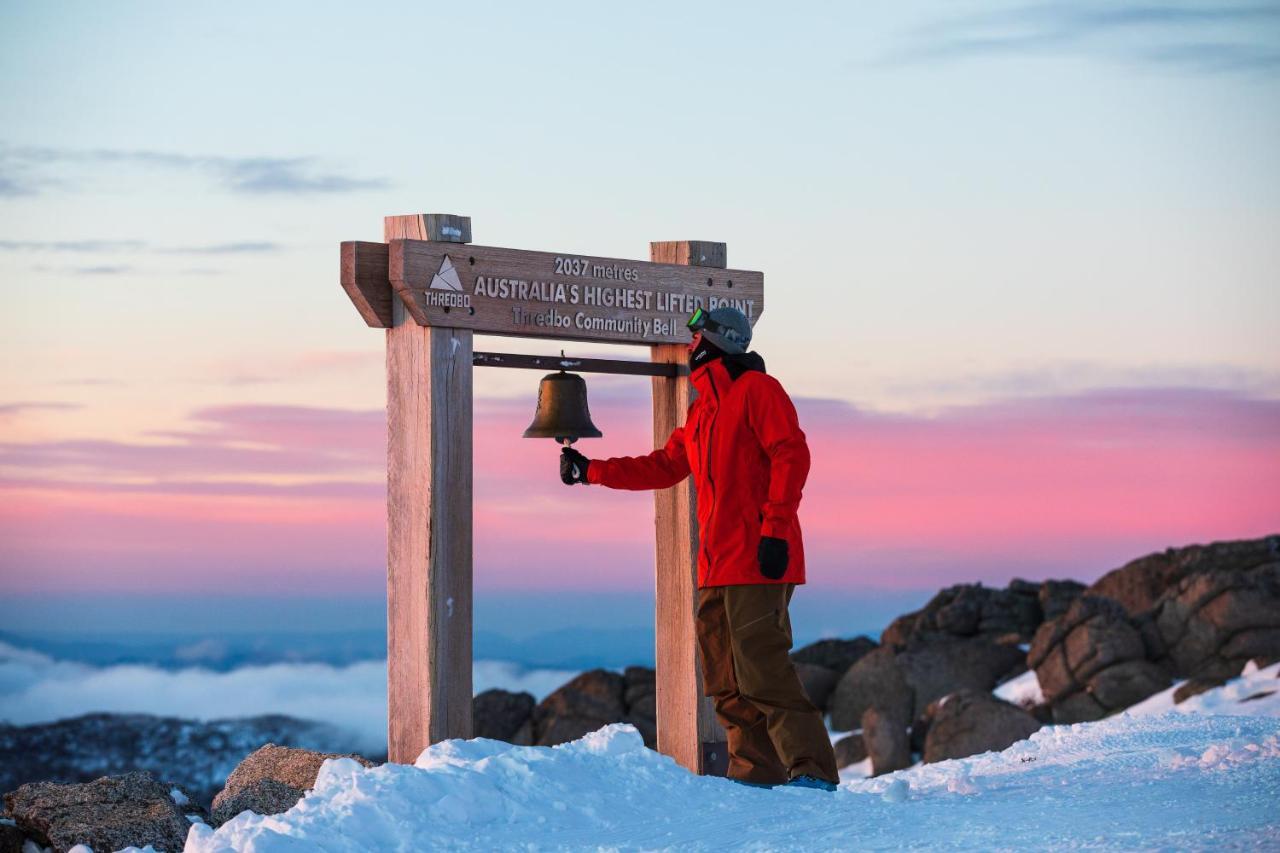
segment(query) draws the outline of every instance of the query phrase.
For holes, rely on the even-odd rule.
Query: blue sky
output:
[[[855,555],[874,539],[880,557],[859,562],[858,584],[928,564],[922,587],[941,575],[997,581],[1020,566],[1026,542],[1045,542],[1039,570],[1093,576],[1138,553],[1190,540],[1267,533],[1280,510],[1253,499],[1269,476],[1256,435],[1273,429],[1280,380],[1280,3],[437,4],[0,2],[0,303],[9,322],[0,345],[0,483],[15,512],[0,519],[13,559],[0,565],[7,588],[38,589],[52,566],[111,587],[129,565],[135,583],[200,575],[185,537],[248,548],[231,562],[247,576],[277,568],[297,535],[336,558],[324,571],[379,589],[381,452],[372,415],[385,405],[381,333],[365,328],[337,283],[339,241],[380,239],[383,215],[435,211],[471,215],[476,243],[644,259],[650,239],[725,240],[732,266],[766,271],[767,307],[755,338],[773,373],[817,414],[830,401],[849,407],[820,425],[829,450],[826,554]],[[1089,452],[1141,443],[1141,451],[1087,460],[1108,476],[1085,482],[1071,464],[1046,465],[1041,498],[1106,491],[1116,506],[1186,495],[1157,521],[1061,515],[1046,533],[1011,511],[960,553],[921,545],[909,522],[928,505],[957,529],[972,527],[952,496],[978,501],[966,442],[974,422],[1043,460],[1065,459],[1072,436],[1088,435]],[[910,469],[922,497],[873,531],[838,524],[852,494],[862,523],[904,495],[897,471]],[[330,512],[365,533],[335,527],[310,503],[257,505],[291,489],[319,488],[343,470]],[[530,401],[530,377],[517,370],[478,373],[477,396]],[[872,489],[861,445],[881,416],[905,419],[882,451]],[[935,427],[951,454],[936,470],[896,439]],[[298,462],[297,448],[261,424],[277,415],[317,453]],[[1027,507],[1025,492],[990,482],[992,506]],[[522,452],[494,442],[477,450],[490,471]],[[645,530],[630,540],[629,578],[647,570]],[[224,467],[245,447],[272,458],[261,467]],[[553,351],[556,344],[488,340],[477,347]],[[323,430],[331,418],[366,443],[355,450]],[[564,501],[553,478],[535,500]],[[151,490],[150,500],[115,496],[130,488]],[[120,541],[90,540],[87,525]],[[626,355],[601,346],[580,354]]]
[[[758,340],[801,391],[901,408],[956,402],[1014,387],[1207,383],[1275,389],[1280,347],[1266,318],[1275,314],[1280,214],[1280,5],[1262,4],[810,4],[806,5],[384,4],[358,10],[341,4],[5,4],[0,63],[4,239],[27,245],[62,240],[118,244],[102,252],[13,249],[1,253],[9,309],[27,322],[5,351],[16,359],[47,354],[44,318],[54,315],[87,347],[115,343],[123,367],[145,371],[157,346],[191,363],[234,333],[267,359],[307,346],[366,348],[370,340],[333,286],[337,241],[377,237],[382,214],[436,209],[473,215],[477,242],[643,257],[648,239],[698,237],[728,241],[731,264],[767,270],[770,304]],[[268,340],[283,321],[291,325],[288,342]],[[365,399],[355,380],[341,393]],[[810,346],[838,357],[814,360]]]

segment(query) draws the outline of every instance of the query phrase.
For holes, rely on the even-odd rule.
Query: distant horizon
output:
[[[75,639],[98,636],[161,637],[211,635],[232,637],[268,634],[283,637],[385,631],[385,597],[379,594],[290,596],[270,595],[198,596],[160,592],[147,594],[57,593],[19,593],[0,599],[0,622],[7,633]],[[479,590],[475,591],[474,631],[522,642],[562,630],[653,630],[654,591]],[[896,616],[923,605],[937,590],[903,590],[825,591],[821,596],[801,586],[793,600],[797,637],[845,636],[857,633],[878,633]]]

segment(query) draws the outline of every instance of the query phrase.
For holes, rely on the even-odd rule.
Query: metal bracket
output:
[[[723,741],[711,742],[704,741],[700,743],[702,764],[701,769],[701,775],[727,777],[729,761],[728,743]]]
[[[508,353],[482,352],[473,352],[472,360],[473,366],[501,367],[546,370],[568,370],[584,372],[666,377],[671,378],[689,375],[688,367],[684,364],[607,359],[578,359],[565,357],[563,353],[559,356],[542,356]]]

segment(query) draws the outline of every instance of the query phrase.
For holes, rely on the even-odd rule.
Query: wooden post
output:
[[[427,745],[449,738],[470,738],[472,730],[472,331],[419,325],[409,316],[401,299],[392,296],[393,324],[386,332],[388,450],[387,509],[388,559],[388,759],[398,763],[412,763]],[[387,216],[384,225],[384,240],[403,239],[470,242],[470,218],[441,215]]]
[[[691,479],[655,494],[656,556],[656,600],[657,730],[658,750],[696,774],[725,775],[728,757],[724,731],[716,720],[710,698],[702,696],[702,681],[694,629],[698,538],[695,497]],[[652,381],[654,438],[657,446],[663,446],[673,429],[683,424],[691,398],[691,384],[688,377],[655,377]],[[652,262],[721,268],[726,268],[726,244],[697,241],[651,242]],[[651,361],[685,364],[688,349],[682,344],[664,344],[651,346]]]

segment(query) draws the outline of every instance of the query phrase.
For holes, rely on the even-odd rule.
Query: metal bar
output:
[[[472,357],[473,366],[481,366],[548,370],[563,370],[581,372],[672,377],[687,375],[689,370],[685,365],[609,359],[583,359],[560,356],[539,356],[523,354],[487,352],[475,351]]]

